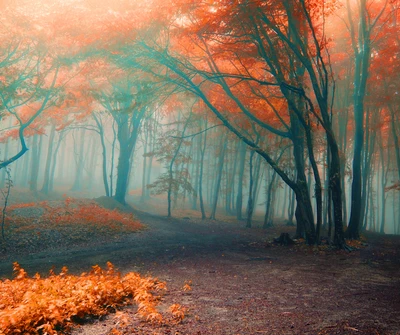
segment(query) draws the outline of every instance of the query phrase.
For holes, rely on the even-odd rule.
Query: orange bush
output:
[[[139,274],[131,272],[123,276],[116,272],[112,264],[108,262],[106,271],[95,265],[90,273],[85,273],[80,276],[69,275],[66,266],[58,276],[53,273],[47,278],[41,278],[38,274],[33,278],[29,278],[25,272],[18,263],[14,263],[15,279],[0,282],[0,334],[59,334],[69,330],[73,321],[80,319],[87,315],[100,316],[120,306],[125,305],[134,300],[138,305],[138,314],[148,320],[159,322],[163,320],[161,314],[156,310],[157,298],[153,293],[166,289],[165,283],[150,277],[143,278]]]
[[[37,206],[37,203],[33,202],[29,203],[24,203],[11,205],[6,208],[10,211],[17,209],[22,208],[34,207]]]
[[[46,211],[42,219],[48,219],[60,224],[77,223],[94,223],[98,225],[105,226],[112,228],[117,228],[117,223],[132,231],[137,230],[143,227],[139,222],[135,220],[132,214],[119,212],[118,210],[110,210],[97,205],[94,201],[90,202],[80,202],[66,197],[64,207],[56,207],[44,206]]]
[[[42,220],[63,225],[78,224],[91,224],[117,230],[123,229],[125,231],[135,231],[144,227],[142,224],[134,218],[132,214],[119,212],[118,210],[111,210],[101,207],[94,201],[83,201],[66,197],[64,201],[64,206],[55,206],[46,201],[36,203],[30,203],[14,205],[9,208],[10,211],[20,208],[33,207],[40,207],[44,209],[44,213],[41,217]]]

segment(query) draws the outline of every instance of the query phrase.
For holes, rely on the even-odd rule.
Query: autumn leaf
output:
[[[84,273],[79,276],[67,275],[68,269],[64,266],[60,274],[56,275],[52,269],[49,277],[43,278],[37,275],[30,279],[26,272],[16,261],[13,266],[15,276],[14,280],[5,280],[0,282],[0,334],[13,334],[17,333],[34,334],[62,334],[68,331],[72,325],[71,318],[75,317],[82,318],[86,315],[104,315],[120,306],[125,306],[127,302],[138,301],[138,314],[145,320],[155,323],[163,323],[163,316],[156,310],[158,298],[153,294],[165,289],[165,285],[155,278],[143,277],[136,273],[130,272],[123,276],[116,272],[112,263],[108,262],[106,271],[96,264],[89,273]],[[121,326],[129,323],[129,316],[122,312],[117,312],[116,317]],[[179,309],[175,309],[175,314],[180,317]]]

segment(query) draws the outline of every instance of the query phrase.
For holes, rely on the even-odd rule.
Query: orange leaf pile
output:
[[[186,308],[183,307],[179,304],[174,304],[169,307],[169,311],[174,319],[176,323],[178,323],[182,322],[185,316]]]
[[[31,207],[37,207],[45,209],[40,219],[44,221],[49,221],[53,224],[66,225],[84,225],[90,224],[109,229],[120,231],[135,231],[144,227],[143,225],[134,218],[132,214],[128,213],[124,213],[117,210],[110,210],[100,206],[94,201],[83,201],[66,197],[62,206],[52,204],[46,201],[40,202],[36,204],[32,203],[14,205],[9,208],[10,212],[16,209]],[[18,221],[18,218],[11,212],[14,221]]]
[[[134,301],[139,305],[138,314],[148,320],[162,322],[162,316],[156,309],[158,298],[154,293],[166,289],[165,283],[151,277],[142,277],[137,273],[130,272],[123,276],[116,272],[112,264],[108,262],[105,271],[97,265],[93,266],[91,272],[77,276],[68,274],[68,270],[65,266],[59,276],[51,272],[49,277],[41,278],[38,274],[33,278],[29,278],[25,272],[18,263],[14,263],[15,279],[0,281],[0,334],[62,334],[69,330],[73,323],[86,316],[100,316],[115,310],[118,306],[122,306]]]
[[[21,208],[25,208],[34,207],[38,205],[34,202],[29,202],[31,203],[24,203],[16,204],[9,206],[8,205],[8,210],[10,211]]]
[[[185,282],[185,283],[182,289],[184,290],[182,291],[188,291],[192,290],[191,285],[192,285],[192,281],[190,280],[186,281]]]

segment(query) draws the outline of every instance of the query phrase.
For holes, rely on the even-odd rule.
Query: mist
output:
[[[101,323],[102,316],[115,313],[116,323],[106,318],[107,334],[126,334],[140,326],[148,334],[168,328],[171,333],[200,334],[329,334],[398,333],[398,299],[400,220],[399,2],[383,0],[325,1],[148,1],[15,1],[0,2],[0,278],[0,333],[52,334],[59,331],[70,333],[77,323],[96,320]],[[155,295],[167,288],[163,280],[171,282],[173,294]],[[10,299],[9,290],[28,298]],[[33,279],[27,273],[38,273]]]

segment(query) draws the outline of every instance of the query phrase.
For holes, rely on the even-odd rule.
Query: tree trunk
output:
[[[351,239],[359,239],[360,233],[362,214],[362,170],[362,154],[364,142],[364,101],[368,74],[369,70],[370,53],[370,32],[367,28],[366,15],[367,11],[366,6],[366,0],[361,0],[359,8],[360,18],[359,29],[359,33],[360,42],[358,46],[353,45],[355,52],[354,89],[353,108],[354,112],[355,130],[354,141],[353,168],[353,178],[351,196],[351,211],[349,225],[345,235]],[[351,20],[350,8],[348,3],[349,16]],[[351,33],[354,37],[354,32]]]
[[[276,176],[276,172],[275,171],[271,171],[271,177],[268,185],[267,192],[266,210],[264,218],[263,228],[265,229],[274,225],[271,219],[272,195],[273,188]]]
[[[65,180],[66,178],[65,174],[64,176],[64,171],[65,159],[67,155],[66,146],[67,148],[67,139],[66,139],[61,143],[61,147],[60,149],[62,154],[60,156],[57,172],[57,178],[61,181]],[[73,159],[72,157],[71,161]]]
[[[85,134],[85,128],[80,131],[79,143],[78,144],[79,148],[76,159],[77,163],[74,182],[71,191],[81,191],[82,189],[82,184],[84,165],[85,158],[84,151],[84,146],[85,140],[84,142]]]
[[[53,151],[55,132],[55,126],[56,125],[52,124],[50,132],[49,141],[48,145],[47,156],[44,174],[44,182],[42,187],[41,192],[48,194],[50,186],[50,180],[51,176],[50,173],[51,163],[53,155]]]
[[[97,148],[94,137],[92,135],[90,143],[88,146],[90,155],[91,155],[89,163],[87,179],[87,189],[90,190],[92,189],[94,180],[96,173],[97,159],[98,157],[97,152]]]
[[[143,139],[144,144],[143,147],[143,160],[142,179],[142,185],[141,196],[141,200],[143,203],[146,197],[146,191],[147,187],[146,182],[147,160],[147,144],[149,132],[148,127],[146,127],[145,135]]]
[[[242,220],[242,216],[243,196],[243,180],[245,167],[246,149],[246,144],[242,141],[240,141],[239,150],[240,151],[239,158],[239,167],[238,184],[238,188],[236,200],[236,215],[238,220]]]
[[[107,169],[107,151],[105,141],[104,129],[103,125],[101,121],[96,115],[94,112],[92,115],[96,123],[100,140],[102,151],[102,178],[106,196],[109,197],[111,196],[108,182]]]
[[[218,201],[218,196],[219,194],[222,177],[223,168],[224,164],[225,153],[227,146],[228,140],[227,142],[227,137],[228,136],[224,135],[222,137],[222,141],[220,154],[218,160],[218,167],[217,178],[216,182],[213,196],[213,200],[210,218],[215,220]]]
[[[113,135],[113,139],[111,149],[111,157],[110,176],[109,174],[110,182],[110,190],[109,192],[111,198],[114,194],[114,172],[115,154],[115,150],[117,138],[117,136],[115,128],[115,120],[113,120],[112,127]]]
[[[64,137],[64,134],[65,130],[61,130],[59,133],[59,136],[56,147],[53,154],[52,164],[50,173],[49,188],[49,192],[53,191],[54,189],[54,182],[55,172],[57,160],[57,155],[60,148],[60,146]]]
[[[387,185],[387,180],[388,180],[387,176],[389,171],[390,161],[390,148],[388,143],[387,146],[387,160],[385,163],[383,136],[380,136],[380,140],[379,142],[380,146],[381,177],[381,204],[382,202],[381,211],[381,218],[380,233],[384,234],[385,232],[386,210],[386,193],[385,189]],[[385,165],[386,162],[386,167]]]
[[[2,170],[0,184],[0,189],[4,188],[6,184],[7,172],[6,168],[3,168]],[[4,160],[7,160],[9,149],[9,143],[10,141],[8,137],[5,141],[4,158]]]
[[[42,141],[41,137],[39,141],[39,135],[35,134],[33,137],[32,149],[31,166],[30,187],[30,191],[35,192],[37,192],[38,188],[38,180],[40,161],[40,154],[41,150],[40,149]]]
[[[372,158],[374,153],[375,145],[376,131],[370,125],[370,110],[368,107],[366,117],[366,129],[371,129],[366,132],[364,149],[363,154],[362,182],[361,211],[360,215],[360,219],[361,225],[364,221],[366,200],[367,196],[368,180],[370,176],[371,172],[371,166]]]
[[[334,227],[335,225],[334,242],[335,246],[341,249],[345,247],[344,233],[343,228],[343,221],[342,217],[343,213],[342,206],[342,191],[341,187],[340,166],[340,161],[339,150],[336,142],[333,137],[333,134],[328,132],[327,140],[330,149],[331,163],[329,171],[330,189],[332,197],[333,211]]]
[[[294,220],[293,220],[295,213],[295,192],[291,189],[293,188],[289,188],[290,200],[288,210],[288,221],[287,225],[292,226],[294,225]]]
[[[206,215],[204,205],[203,196],[203,192],[202,188],[203,184],[204,163],[204,159],[207,142],[207,136],[205,132],[203,136],[203,134],[200,135],[200,146],[202,141],[201,140],[204,135],[204,140],[202,144],[201,153],[200,163],[199,182],[199,200],[200,208],[203,220],[206,219]],[[207,123],[206,121],[205,128],[207,128]]]
[[[129,172],[131,164],[130,163],[130,159],[131,153],[128,147],[128,143],[120,141],[120,150],[118,159],[117,174],[117,181],[116,186],[115,199],[122,204],[125,204],[125,197],[127,192],[128,184]]]
[[[250,151],[249,166],[249,194],[248,198],[247,211],[246,228],[251,228],[251,224],[253,212],[253,186],[254,182],[253,171],[253,165],[254,151]]]
[[[199,192],[199,182],[200,180],[199,175],[200,171],[201,149],[201,137],[198,137],[197,142],[196,161],[194,162],[195,166],[194,171],[194,187],[195,193],[192,198],[192,203],[191,207],[193,210],[197,210],[197,203]]]
[[[315,244],[316,240],[316,235],[314,223],[314,219],[310,196],[308,190],[305,172],[304,149],[304,132],[300,125],[296,116],[292,112],[291,119],[292,130],[293,136],[292,140],[294,147],[294,154],[297,177],[295,190],[297,205],[295,213],[297,225],[296,236],[297,238],[305,237],[307,244]]]
[[[129,131],[129,118],[128,114],[124,114],[126,115],[121,116],[121,120],[117,124],[118,130],[117,134],[117,138],[119,143],[119,155],[118,159],[117,172],[116,191],[114,196],[116,200],[122,204],[125,204],[125,198],[127,191],[129,179],[129,174],[131,165],[130,161],[134,145],[130,144]]]

